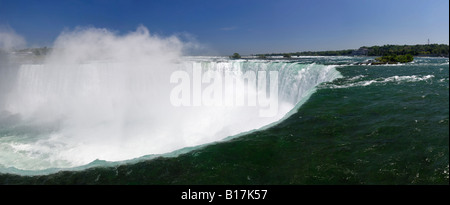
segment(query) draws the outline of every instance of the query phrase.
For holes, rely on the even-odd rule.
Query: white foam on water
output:
[[[324,85],[324,87],[332,88],[337,89],[344,88],[359,87],[363,87],[375,84],[396,83],[415,82],[422,81],[426,81],[431,79],[435,77],[434,75],[430,75],[420,76],[416,75],[406,76],[393,76],[385,78],[379,78],[372,80],[359,81],[355,82],[354,81],[363,77],[366,77],[361,75],[362,76],[356,76],[348,80],[351,83],[347,83],[342,85],[334,85],[332,84]]]

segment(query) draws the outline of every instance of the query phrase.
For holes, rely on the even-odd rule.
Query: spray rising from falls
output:
[[[102,29],[80,29],[62,34],[55,43],[55,48],[43,63],[8,65],[0,66],[0,89],[1,93],[0,106],[0,167],[7,171],[9,167],[21,170],[42,170],[52,168],[69,168],[87,164],[97,159],[111,161],[126,160],[152,154],[164,154],[186,147],[195,146],[220,140],[244,132],[259,128],[279,120],[315,90],[315,86],[323,82],[330,81],[340,76],[333,66],[256,60],[248,61],[229,60],[225,58],[187,58],[181,56],[185,44],[175,37],[163,38],[151,35],[143,26],[123,37]],[[213,70],[220,75],[226,74],[233,76],[234,81],[220,83],[224,86],[222,96],[223,101],[232,101],[238,96],[257,96],[261,90],[257,88],[262,78],[244,78],[242,74],[251,71],[257,76],[260,71],[277,71],[277,113],[269,117],[260,117],[260,109],[266,109],[268,105],[258,104],[248,106],[251,97],[245,97],[244,105],[235,106],[194,104],[194,96],[189,98],[190,106],[175,106],[171,100],[171,94],[179,84],[171,82],[171,77],[175,71],[185,71],[191,80],[188,85],[192,86],[196,83],[194,74],[197,69],[203,76]],[[249,86],[244,89],[232,89],[233,95],[226,95],[226,89],[239,82]],[[201,82],[201,91],[205,92],[213,82],[205,83]],[[235,97],[230,100],[226,96]]]

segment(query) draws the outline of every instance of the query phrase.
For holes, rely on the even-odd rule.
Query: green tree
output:
[[[241,57],[238,53],[234,53],[231,57],[230,55],[230,58],[235,59],[240,59]]]
[[[414,59],[413,55],[411,54],[406,54],[406,61],[408,62],[412,62]]]

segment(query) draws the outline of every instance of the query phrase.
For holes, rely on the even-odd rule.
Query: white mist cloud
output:
[[[24,38],[16,33],[14,30],[8,27],[0,27],[0,50],[10,50],[19,48],[23,48],[26,44],[26,42]]]
[[[96,60],[131,61],[146,61],[149,55],[157,59],[171,59],[179,57],[182,54],[183,44],[176,36],[162,37],[150,34],[147,28],[143,26],[139,26],[136,31],[123,35],[118,35],[114,32],[106,29],[94,28],[77,28],[72,31],[65,31],[57,38],[54,44],[55,51],[50,57],[50,62],[78,63]]]

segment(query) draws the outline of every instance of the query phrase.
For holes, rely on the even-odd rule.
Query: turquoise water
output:
[[[290,116],[272,127],[252,132],[223,142],[215,143],[172,157],[160,157],[148,160],[138,160],[130,163],[113,165],[99,162],[99,166],[79,171],[64,171],[54,174],[38,176],[22,176],[10,174],[0,174],[0,183],[9,184],[249,184],[449,184],[449,66],[447,58],[416,58],[414,63],[394,65],[356,65],[369,58],[335,57],[297,58],[287,63],[334,65],[343,77],[330,82],[321,83],[311,97]]]

